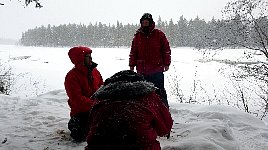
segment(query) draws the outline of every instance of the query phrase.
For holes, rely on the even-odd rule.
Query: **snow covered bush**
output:
[[[12,72],[12,68],[10,67],[5,66],[4,64],[0,63],[0,93],[7,95],[9,95],[11,91],[11,88],[14,83],[14,80]]]

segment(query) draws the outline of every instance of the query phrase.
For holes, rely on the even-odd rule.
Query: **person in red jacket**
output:
[[[69,50],[68,54],[71,61],[75,66],[68,72],[65,78],[65,82],[64,83],[66,92],[69,98],[68,100],[68,104],[71,109],[70,114],[71,118],[68,123],[68,129],[70,130],[71,134],[70,134],[73,139],[78,142],[85,140],[88,129],[88,118],[89,112],[94,104],[94,101],[90,98],[94,92],[98,90],[101,85],[103,85],[103,81],[102,77],[100,73],[96,68],[97,64],[93,62],[91,55],[92,51],[89,47],[77,46],[79,47],[74,47]]]
[[[90,115],[89,131],[87,138],[87,145],[84,150],[161,150],[160,144],[157,140],[157,136],[165,136],[170,133],[173,123],[173,121],[168,109],[161,100],[158,94],[156,94],[156,88],[153,83],[145,81],[144,77],[142,75],[130,70],[123,70],[106,79],[103,86],[92,96],[97,102],[92,109]]]
[[[164,86],[164,76],[163,72],[168,71],[171,61],[171,50],[167,39],[164,33],[160,30],[155,28],[155,23],[153,20],[152,15],[148,13],[144,13],[140,20],[141,27],[137,30],[132,42],[131,49],[129,56],[129,62],[130,70],[134,70],[135,65],[137,72],[143,74],[146,80],[153,83],[160,90],[158,92],[166,106],[169,107],[167,99],[167,95]]]

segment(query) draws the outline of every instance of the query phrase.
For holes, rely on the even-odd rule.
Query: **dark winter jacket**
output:
[[[160,143],[156,140],[157,136],[162,136],[167,135],[171,130],[172,124],[172,119],[168,110],[164,105],[157,94],[155,92],[155,88],[153,84],[145,81],[138,81],[135,79],[131,81],[120,81],[112,83],[106,85],[106,81],[113,82],[114,81],[105,80],[105,85],[99,89],[94,95],[98,102],[91,111],[90,118],[90,126],[87,140],[88,146],[84,149],[89,150],[130,150],[160,150]]]
[[[171,62],[171,52],[170,48],[169,43],[164,33],[160,30],[155,28],[155,23],[151,25],[149,29],[149,33],[147,34],[143,32],[143,27],[137,30],[136,34],[134,36],[129,57],[129,66],[134,67],[135,65],[138,73],[147,74],[151,74],[164,71],[164,66],[169,66]]]
[[[84,59],[85,55],[92,52],[90,48],[84,47],[75,47],[71,49],[70,50],[68,54],[72,62],[75,66],[73,69],[68,72],[65,78],[65,83],[64,83],[66,91],[67,94],[69,98],[68,103],[71,109],[70,116],[73,116],[79,113],[86,112],[88,112],[92,107],[94,103],[90,98],[93,94],[103,83],[103,81],[102,77],[100,73],[96,68],[97,64],[92,62],[92,66],[89,68],[84,65]]]

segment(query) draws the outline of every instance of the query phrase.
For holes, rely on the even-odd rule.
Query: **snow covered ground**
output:
[[[172,50],[172,66],[166,74],[166,86],[169,97],[171,112],[174,122],[170,139],[162,138],[159,137],[162,149],[170,150],[174,149],[183,150],[268,150],[268,125],[263,121],[252,115],[230,106],[220,106],[214,104],[222,103],[226,100],[236,102],[235,94],[226,95],[222,92],[225,88],[232,89],[231,82],[222,75],[218,70],[224,66],[218,61],[211,61],[189,48],[177,48]],[[14,90],[10,96],[0,95],[0,150],[16,150],[20,149],[27,150],[54,150],[58,149],[67,150],[83,149],[86,143],[73,143],[70,138],[67,123],[69,119],[69,108],[67,104],[67,96],[65,92],[63,84],[65,75],[72,66],[67,55],[69,48],[45,48],[27,47],[7,46],[0,45],[0,62],[11,66],[15,74],[20,74],[13,88]],[[129,49],[126,48],[116,49],[93,48],[93,60],[99,64],[98,68],[102,74],[104,79],[121,70],[128,69],[127,65]],[[177,85],[183,94],[185,102],[191,97],[196,99],[201,104],[180,104],[178,99],[174,93],[174,83],[178,83]],[[225,59],[232,60],[237,60],[233,51],[231,56]],[[219,57],[213,59],[222,60],[226,58]],[[194,90],[193,85],[200,85]],[[214,99],[207,97],[214,96]],[[208,103],[212,105],[204,105]]]

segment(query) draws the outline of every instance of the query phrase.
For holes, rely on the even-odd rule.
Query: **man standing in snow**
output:
[[[92,96],[94,92],[98,90],[101,85],[103,85],[103,81],[102,77],[100,73],[96,68],[97,64],[91,61],[93,60],[91,56],[92,50],[87,47],[78,46],[80,47],[74,47],[69,50],[68,54],[71,61],[75,66],[66,75],[64,84],[65,86],[66,92],[69,98],[68,103],[71,109],[70,114],[71,118],[68,124],[68,128],[71,132],[71,136],[75,141],[79,142],[85,140],[88,129],[88,118],[89,112],[93,106],[94,102],[90,97]]]
[[[87,138],[87,143],[86,150],[160,150],[160,143],[156,140],[158,136],[164,136],[170,133],[173,122],[167,107],[162,102],[160,97],[156,93],[156,88],[151,82],[147,82],[142,75],[130,70],[125,70],[117,73],[105,80],[104,86],[94,93],[93,98],[97,101],[91,111],[89,119],[90,120],[89,127],[89,132]]]
[[[167,39],[164,33],[160,30],[155,28],[155,23],[153,20],[152,15],[148,13],[144,13],[140,20],[141,27],[139,28],[134,36],[129,57],[129,62],[130,70],[134,70],[135,65],[138,73],[143,74],[146,80],[153,83],[159,90],[159,94],[167,107],[169,107],[167,99],[167,95],[164,86],[164,72],[169,70],[169,68],[171,61],[171,50]]]

